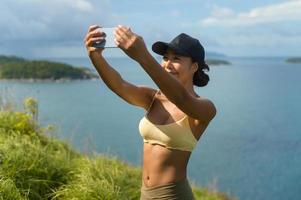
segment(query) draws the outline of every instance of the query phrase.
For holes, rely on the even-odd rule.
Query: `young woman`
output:
[[[103,49],[98,49],[91,46],[94,42],[104,40],[105,33],[96,30],[100,27],[95,25],[90,27],[84,41],[88,52],[89,57],[105,84],[115,93],[127,102],[142,108],[146,111],[145,115],[141,120],[139,124],[139,130],[144,142],[143,153],[143,170],[141,192],[141,200],[152,199],[172,199],[187,200],[194,199],[192,191],[187,178],[187,165],[192,151],[203,133],[210,122],[216,114],[216,109],[212,101],[204,97],[200,97],[194,90],[193,84],[200,87],[206,85],[209,80],[208,76],[203,70],[210,70],[204,60],[205,54],[204,49],[198,40],[183,33],[174,38],[170,43],[160,42],[153,43],[152,50],[156,53],[163,56],[161,65],[153,58],[147,49],[142,37],[132,32],[131,29],[123,26],[118,26],[115,31],[115,43],[130,57],[139,63],[140,65],[160,89],[155,89],[140,85],[133,85],[122,78],[119,73],[108,64],[102,54]]]

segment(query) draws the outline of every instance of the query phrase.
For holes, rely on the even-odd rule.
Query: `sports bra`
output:
[[[167,124],[161,125],[152,123],[148,118],[147,115],[154,101],[156,94],[155,94],[149,107],[146,112],[145,116],[140,120],[139,127],[139,131],[144,143],[157,144],[161,145],[169,149],[176,149],[184,151],[192,151],[195,147],[198,141],[194,136],[189,125],[188,116],[186,115],[181,119],[177,121]],[[158,91],[155,93],[158,93],[159,89]]]

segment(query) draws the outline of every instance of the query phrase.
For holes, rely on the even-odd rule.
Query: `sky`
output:
[[[301,56],[301,0],[255,0],[251,1],[233,0],[154,0],[150,1],[134,0],[121,1],[113,0],[1,0],[0,7],[0,54],[7,55],[14,55],[29,58],[35,57],[39,58],[56,57],[86,57],[86,53],[83,40],[90,25],[97,24],[104,27],[113,27],[120,24],[130,27],[133,32],[142,36],[150,51],[152,43],[159,41],[169,42],[180,33],[186,33],[200,40],[204,47],[206,52],[215,52],[235,57],[246,56],[272,57],[287,56]],[[108,49],[104,52],[109,56],[124,56],[125,54],[119,49],[112,50]]]

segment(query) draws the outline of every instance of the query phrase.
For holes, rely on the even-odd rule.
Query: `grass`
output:
[[[48,127],[40,127],[37,123],[36,117],[37,111],[34,107],[38,105],[32,98],[25,100],[25,111],[17,111],[0,109],[0,200],[38,200],[42,199],[63,200],[97,200],[101,199],[108,200],[132,200],[140,198],[141,175],[141,169],[115,157],[97,153],[88,156],[75,150],[68,143],[51,136],[51,129]],[[227,196],[226,194],[202,188],[192,184],[193,191],[196,199],[203,200],[227,200],[234,199]]]

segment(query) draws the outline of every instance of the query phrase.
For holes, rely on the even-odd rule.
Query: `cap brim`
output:
[[[173,51],[177,54],[185,56],[189,56],[189,54],[183,50],[169,43],[164,43],[166,42],[157,41],[159,42],[155,42],[152,46],[152,51],[160,55],[164,55],[166,53],[167,49],[171,49]]]

